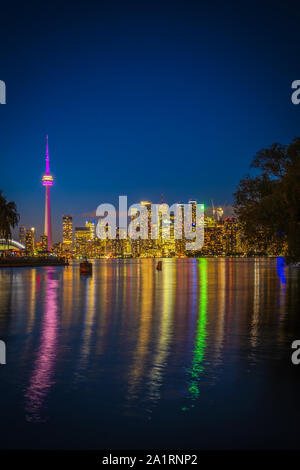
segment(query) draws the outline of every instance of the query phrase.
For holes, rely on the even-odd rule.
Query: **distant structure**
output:
[[[46,235],[41,235],[40,240],[40,249],[43,253],[44,252],[48,251],[48,247],[49,245],[48,240],[48,236]]]
[[[33,255],[34,254],[35,246],[35,228],[33,227],[26,231],[25,243],[26,249],[27,252]]]
[[[93,219],[93,221],[86,221],[85,226],[85,227],[89,228],[90,232],[90,239],[93,240],[95,238],[96,234],[96,223]]]
[[[25,245],[24,245],[19,242],[12,239],[7,240],[5,239],[0,238],[0,251],[12,250],[17,251],[21,251],[25,250]]]
[[[221,221],[223,216],[224,212],[222,207],[218,207],[217,210],[217,221]]]
[[[19,229],[19,242],[23,245],[25,245],[26,233],[26,229],[25,225],[21,225]]]
[[[192,227],[195,228],[196,226],[196,217],[197,205],[197,201],[192,199],[188,199],[190,200],[188,201],[191,206],[192,214]]]
[[[46,135],[46,171],[42,178],[43,186],[45,186],[45,214],[44,233],[48,238],[48,250],[51,251],[52,237],[51,214],[50,197],[50,188],[53,184],[53,178],[50,173],[49,160],[48,137]]]
[[[90,239],[90,228],[88,227],[75,227],[75,246],[76,254],[79,256],[84,257],[88,255],[88,243]]]
[[[71,253],[73,249],[73,227],[72,216],[70,216],[64,215],[62,219],[63,240],[63,251]]]

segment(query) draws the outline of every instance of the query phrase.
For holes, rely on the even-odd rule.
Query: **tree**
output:
[[[244,239],[254,246],[258,240],[263,241],[265,247],[276,246],[279,252],[286,244],[286,258],[288,262],[300,261],[300,138],[296,138],[287,146],[275,143],[269,148],[263,149],[257,153],[250,167],[258,171],[258,175],[254,177],[248,175],[241,180],[234,195],[235,200],[234,207],[240,222]]]
[[[2,191],[0,189],[0,238],[7,240],[11,238],[11,230],[17,226],[19,221],[19,215],[17,212],[16,204],[13,202],[7,202],[6,198],[2,195]]]

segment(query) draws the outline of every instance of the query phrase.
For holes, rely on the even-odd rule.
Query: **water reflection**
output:
[[[132,260],[100,260],[94,262],[93,275],[86,278],[81,277],[77,262],[65,268],[0,269],[0,337],[7,340],[10,364],[1,370],[8,389],[13,383],[23,407],[19,414],[24,417],[24,402],[26,419],[32,422],[62,420],[62,428],[68,435],[72,409],[77,409],[79,425],[92,432],[92,424],[96,416],[100,422],[109,413],[116,413],[116,423],[124,417],[153,420],[156,415],[172,418],[179,413],[187,419],[205,417],[208,400],[219,400],[228,384],[232,395],[238,382],[242,388],[251,373],[261,368],[260,377],[267,381],[286,353],[286,349],[300,329],[299,308],[299,270],[285,267],[282,259],[202,259],[164,259],[162,272],[157,271],[155,261],[150,259]],[[14,414],[9,395],[5,395],[1,405]],[[234,410],[236,404],[233,399],[226,404]],[[245,400],[251,399],[246,390]]]
[[[254,265],[254,281],[253,308],[253,314],[251,322],[251,344],[254,348],[257,344],[258,337],[259,319],[259,314],[261,298],[260,295],[261,295],[260,290],[261,292],[260,267],[259,260],[255,260]]]
[[[151,338],[150,334],[151,330],[151,322],[155,313],[153,310],[153,284],[155,281],[155,268],[153,262],[146,262],[149,260],[144,260],[138,265],[137,274],[138,279],[137,282],[137,304],[135,308],[135,312],[140,312],[138,321],[137,342],[133,357],[133,365],[130,367],[128,383],[129,381],[129,391],[128,393],[131,398],[137,398],[137,390],[145,373],[146,361],[149,350],[149,345]]]
[[[276,263],[278,277],[279,277],[281,284],[285,285],[287,281],[286,280],[285,267],[286,269],[284,258],[280,257],[278,257]]]
[[[84,378],[86,369],[88,365],[89,356],[91,351],[91,342],[95,318],[96,308],[95,309],[96,299],[96,276],[90,276],[86,277],[82,277],[82,281],[85,285],[85,297],[84,314],[82,326],[82,330],[81,347],[80,352],[79,361],[76,372],[78,379]]]
[[[192,367],[190,368],[191,381],[188,388],[193,400],[198,398],[199,394],[199,382],[200,376],[203,372],[205,367],[204,360],[207,332],[206,328],[207,320],[207,259],[198,259],[199,279],[199,283],[198,283],[200,292],[198,295],[199,303],[195,342],[193,353]]]
[[[172,335],[173,321],[172,316],[174,300],[174,295],[176,272],[176,266],[173,270],[171,262],[165,261],[163,272],[156,272],[157,279],[162,275],[162,296],[161,307],[159,311],[158,338],[154,348],[153,359],[149,375],[150,382],[149,389],[149,399],[153,401],[160,399],[160,388],[162,384],[164,371],[167,365],[167,359],[170,352],[170,343]]]
[[[32,374],[30,378],[29,385],[25,392],[25,408],[27,420],[36,422],[44,420],[41,413],[43,405],[52,385],[55,385],[54,372],[54,366],[56,357],[57,337],[58,322],[57,313],[57,301],[58,281],[53,279],[54,269],[50,267],[46,269],[44,292],[44,316],[41,327],[41,339],[39,348],[37,352]]]

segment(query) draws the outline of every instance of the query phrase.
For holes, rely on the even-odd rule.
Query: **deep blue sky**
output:
[[[0,142],[1,170],[0,187],[8,198],[15,200],[21,215],[21,223],[43,229],[44,194],[40,179],[44,170],[45,135],[49,134],[50,166],[55,179],[52,195],[53,221],[56,239],[60,238],[61,214],[72,213],[76,224],[85,222],[81,214],[92,211],[102,202],[115,202],[118,194],[127,194],[133,203],[145,198],[158,203],[163,192],[166,202],[186,201],[191,197],[207,204],[212,198],[217,204],[232,203],[232,194],[240,178],[244,176],[256,151],[275,142],[287,143],[300,134],[300,108],[291,103],[291,81],[300,78],[299,43],[300,8],[293,2],[219,2],[159,1],[120,2],[108,1],[72,3],[25,2],[1,5],[0,54],[0,78],[7,84],[7,105],[0,105]]]

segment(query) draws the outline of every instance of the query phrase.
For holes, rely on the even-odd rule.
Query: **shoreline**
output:
[[[24,260],[17,260],[19,259],[11,260],[1,260],[0,258],[0,268],[5,268],[26,267],[34,267],[55,266],[67,266],[70,264],[63,259],[40,259],[32,260],[34,259]]]

